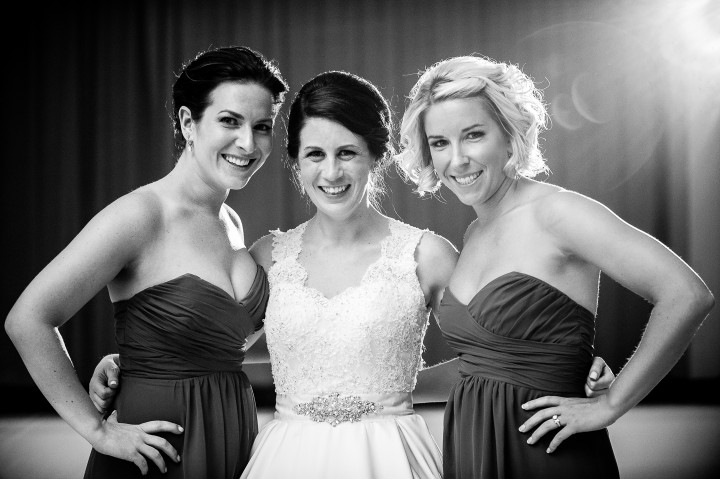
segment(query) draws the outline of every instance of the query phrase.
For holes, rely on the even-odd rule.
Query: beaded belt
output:
[[[337,393],[314,397],[310,402],[301,403],[294,406],[293,411],[300,415],[307,416],[315,422],[327,422],[333,426],[337,425],[344,422],[359,422],[362,415],[374,414],[383,409],[383,406],[374,402],[362,400],[359,396],[341,396]]]

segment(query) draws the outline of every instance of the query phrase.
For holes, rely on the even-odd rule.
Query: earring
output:
[[[187,142],[187,144],[191,152],[192,152],[194,147],[194,143],[192,139],[188,139]]]

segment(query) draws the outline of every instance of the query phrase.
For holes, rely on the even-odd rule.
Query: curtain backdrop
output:
[[[718,7],[709,1],[579,0],[513,1],[407,0],[329,1],[127,1],[108,0],[81,4],[67,2],[42,7],[14,6],[5,19],[17,29],[4,43],[6,88],[3,144],[5,153],[2,195],[4,243],[2,310],[5,314],[32,278],[70,241],[93,215],[116,198],[169,172],[174,162],[169,106],[171,85],[182,63],[209,46],[248,45],[276,61],[292,90],[281,114],[285,116],[291,97],[310,77],[327,70],[347,70],[374,82],[391,103],[398,122],[408,93],[421,69],[450,56],[477,53],[517,64],[542,86],[553,120],[542,144],[552,172],[546,180],[599,200],[631,224],[655,236],[679,254],[706,279],[717,296],[720,287],[718,171],[719,104],[718,99]],[[282,161],[285,139],[283,126],[277,128],[274,150],[267,163],[244,190],[231,193],[228,202],[243,218],[248,245],[271,229],[287,229],[310,217],[311,209],[292,184]],[[596,351],[618,372],[640,338],[651,306],[602,275]],[[460,249],[462,235],[474,212],[445,191],[440,199],[421,198],[391,169],[383,207],[385,214],[444,235]],[[99,357],[114,350],[112,307],[104,290],[60,330],[82,382],[87,382]],[[671,375],[676,377],[719,376],[717,308],[713,318]],[[33,383],[6,334],[0,335],[0,385],[24,386]],[[427,344],[426,358],[431,362],[445,354],[442,343]]]

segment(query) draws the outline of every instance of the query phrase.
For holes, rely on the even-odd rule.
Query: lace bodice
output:
[[[415,251],[424,231],[389,218],[390,235],[382,241],[380,258],[370,265],[359,284],[349,288],[329,299],[316,289],[306,286],[307,272],[298,260],[302,245],[302,237],[308,222],[286,232],[273,231],[273,266],[269,269],[270,297],[266,311],[265,328],[274,381],[277,394],[329,394],[335,392],[343,394],[410,392],[415,386],[417,373],[422,363],[422,347],[429,314],[416,272]]]

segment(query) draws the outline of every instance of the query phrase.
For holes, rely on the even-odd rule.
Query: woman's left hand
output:
[[[557,431],[546,452],[551,453],[555,451],[562,442],[573,434],[603,429],[613,423],[614,419],[610,408],[607,403],[607,396],[603,395],[599,397],[587,398],[570,398],[554,396],[547,396],[532,400],[522,405],[524,410],[533,410],[541,408],[519,428],[520,432],[526,432],[533,431],[527,442],[531,445],[535,443],[546,434],[553,431]]]

